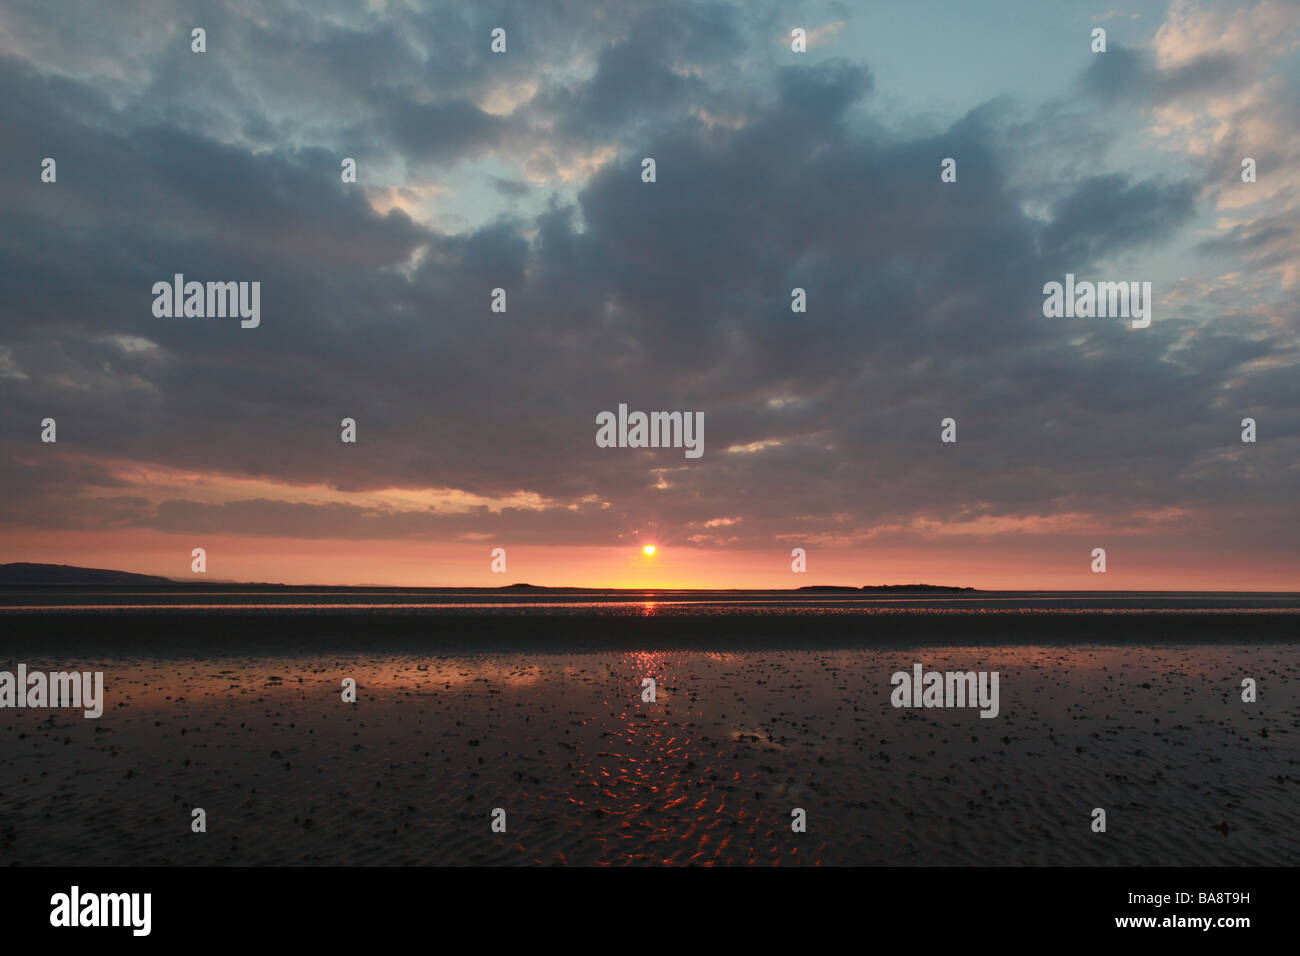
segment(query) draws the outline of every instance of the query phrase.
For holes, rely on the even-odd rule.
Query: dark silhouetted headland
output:
[[[164,577],[113,570],[77,567],[73,566],[20,562],[0,565],[0,585],[58,585],[63,586],[86,585],[167,585],[177,583]]]

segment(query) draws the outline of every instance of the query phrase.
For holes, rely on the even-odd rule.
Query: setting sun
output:
[[[643,547],[643,552],[648,556],[653,556],[656,552],[656,547],[653,545],[647,545]]]

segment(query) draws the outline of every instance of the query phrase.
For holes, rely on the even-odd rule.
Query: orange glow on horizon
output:
[[[1018,536],[996,541],[945,541],[943,547],[913,543],[874,548],[809,548],[809,573],[792,573],[789,545],[749,550],[680,546],[648,555],[643,544],[630,549],[627,541],[606,546],[512,544],[499,542],[306,538],[198,533],[176,534],[133,528],[91,532],[29,529],[0,532],[0,563],[30,561],[162,575],[179,582],[281,583],[291,585],[425,587],[498,587],[512,582],[554,587],[657,589],[794,589],[807,585],[871,585],[924,583],[994,590],[1123,591],[1127,590],[1300,591],[1300,575],[1279,555],[1259,554],[1251,561],[1228,562],[1201,543],[1184,540],[1150,542],[1134,536],[1123,544],[1124,563],[1113,562],[1105,575],[1090,573],[1089,543],[1055,536]],[[509,549],[510,580],[491,572],[491,549],[499,544]],[[192,547],[206,548],[208,573],[200,576],[190,570]]]

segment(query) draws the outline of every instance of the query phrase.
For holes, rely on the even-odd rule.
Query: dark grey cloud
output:
[[[1106,102],[1138,102],[1158,104],[1189,95],[1202,96],[1234,88],[1247,81],[1249,73],[1237,57],[1224,54],[1204,54],[1187,63],[1168,69],[1161,69],[1150,54],[1112,43],[1104,54],[1095,55],[1080,79],[1082,89]]]
[[[784,109],[806,117],[811,121],[820,122],[836,119],[851,104],[873,87],[873,78],[869,67],[854,64],[841,59],[835,59],[812,68],[802,67],[783,67],[777,72],[776,81],[779,105]]]
[[[530,188],[528,184],[519,180],[505,179],[498,177],[493,177],[493,187],[503,195],[511,197],[520,197],[528,194]]]
[[[1150,181],[1135,183],[1118,173],[1090,177],[1076,184],[1072,190],[1055,204],[1051,224],[1042,231],[1047,253],[1069,260],[1091,261],[1100,255],[1124,250],[1132,245],[1167,238],[1174,230],[1188,222],[1194,216],[1197,186],[1190,182],[1162,183]]]

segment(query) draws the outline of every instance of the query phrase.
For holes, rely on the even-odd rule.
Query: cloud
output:
[[[6,526],[339,537],[604,544],[651,520],[704,547],[769,547],[792,540],[840,542],[927,540],[946,525],[966,539],[1075,534],[1088,526],[1227,538],[1268,550],[1296,528],[1294,454],[1300,447],[1294,306],[1238,279],[1231,259],[1287,277],[1296,264],[1293,206],[1231,206],[1205,170],[1126,166],[1107,149],[1137,104],[1171,145],[1201,103],[1223,104],[1230,173],[1254,102],[1285,134],[1261,169],[1271,178],[1292,147],[1279,89],[1251,74],[1248,49],[1204,43],[1208,28],[1185,10],[1154,51],[1114,47],[1081,74],[1104,146],[1073,128],[1077,105],[976,104],[954,124],[924,136],[892,129],[875,111],[884,75],[840,37],[833,60],[771,59],[769,17],[739,4],[498,5],[441,19],[394,5],[330,15],[268,7],[258,16],[213,15],[208,62],[197,63],[171,28],[148,30],[135,48],[125,35],[156,7],[141,4],[104,23],[101,50],[137,49],[137,63],[112,72],[107,56],[73,62],[86,38],[64,37],[30,4],[10,16],[56,66],[15,55],[0,60],[0,125],[19,160],[0,168],[1,280],[9,293],[0,340],[0,518]],[[1214,267],[1162,286],[1156,324],[1138,334],[1120,322],[1044,319],[1042,283],[1120,262],[1142,268],[1185,246]],[[179,272],[191,278],[261,280],[263,325],[152,317],[150,286]],[[595,414],[618,406],[705,413],[705,457],[686,465],[677,451],[596,448]],[[1245,451],[1236,437],[1244,413],[1266,421],[1268,440]],[[493,60],[486,31],[508,21],[511,52]],[[460,204],[478,214],[453,233],[434,220]],[[365,183],[341,183],[339,159],[358,155]],[[35,424],[57,416],[59,445],[41,446]],[[38,182],[43,155],[59,157],[59,183]],[[941,418],[958,419],[958,445],[937,441]],[[958,183],[939,182],[939,159],[958,157]],[[177,473],[207,476],[203,492],[169,483]],[[1226,221],[1210,235],[1196,231],[1217,203]],[[357,445],[338,440],[342,417],[358,421]],[[640,182],[641,157],[657,159],[658,182]],[[808,312],[790,312],[793,287],[808,291]],[[492,289],[508,291],[507,312],[489,311]]]
[[[1186,96],[1203,96],[1239,85],[1245,79],[1242,65],[1237,58],[1217,51],[1204,53],[1188,61],[1165,67],[1158,66],[1152,54],[1133,50],[1117,43],[1109,45],[1105,54],[1096,56],[1080,78],[1084,89],[1106,101],[1135,101],[1149,104],[1160,103]]]

